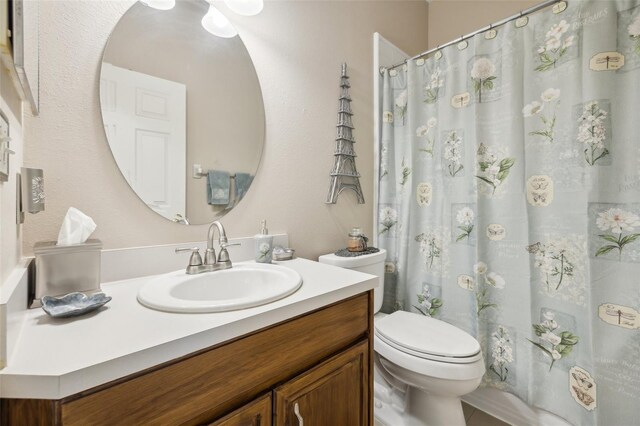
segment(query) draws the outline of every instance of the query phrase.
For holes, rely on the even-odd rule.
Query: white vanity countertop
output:
[[[102,290],[114,299],[99,311],[80,317],[65,319],[55,319],[48,316],[40,309],[29,310],[7,367],[0,371],[0,397],[11,398],[59,399],[111,381],[294,317],[377,287],[378,279],[371,275],[334,267],[304,259],[296,259],[277,263],[295,270],[303,277],[303,284],[297,292],[281,300],[253,308],[230,312],[203,314],[183,314],[162,312],[143,307],[136,299],[138,290],[150,277],[103,283]]]

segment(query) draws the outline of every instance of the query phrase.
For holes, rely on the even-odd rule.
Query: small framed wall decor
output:
[[[10,149],[9,144],[11,139],[9,132],[9,123],[7,117],[0,110],[0,182],[4,182],[8,180],[9,172],[9,156],[14,152]]]
[[[39,109],[39,1],[21,0],[0,0],[0,57],[21,99],[30,104],[32,115],[38,115]]]

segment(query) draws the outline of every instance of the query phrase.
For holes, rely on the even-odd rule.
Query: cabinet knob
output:
[[[299,406],[300,405],[296,402],[294,405],[294,413],[298,420],[299,424],[299,426],[304,426],[304,422],[303,418],[300,413]]]

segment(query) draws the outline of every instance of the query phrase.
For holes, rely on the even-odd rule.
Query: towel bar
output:
[[[196,172],[193,177],[197,179],[199,179],[207,176],[208,174],[208,172]],[[237,175],[234,174],[230,175],[230,179],[234,179],[236,176]]]
[[[208,170],[207,172],[203,172],[202,166],[194,164],[193,166],[193,170],[192,177],[195,179],[200,179],[207,176],[208,174]],[[234,179],[236,176],[236,174],[230,174],[230,179]]]

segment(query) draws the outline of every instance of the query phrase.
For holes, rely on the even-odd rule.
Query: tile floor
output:
[[[499,420],[480,410],[478,410],[471,406],[463,402],[463,410],[467,426],[509,426],[508,424]],[[375,422],[375,426],[385,426],[377,421]]]
[[[467,426],[508,426],[508,424],[496,418],[491,416],[484,411],[478,410],[471,406],[463,402],[463,410]]]

